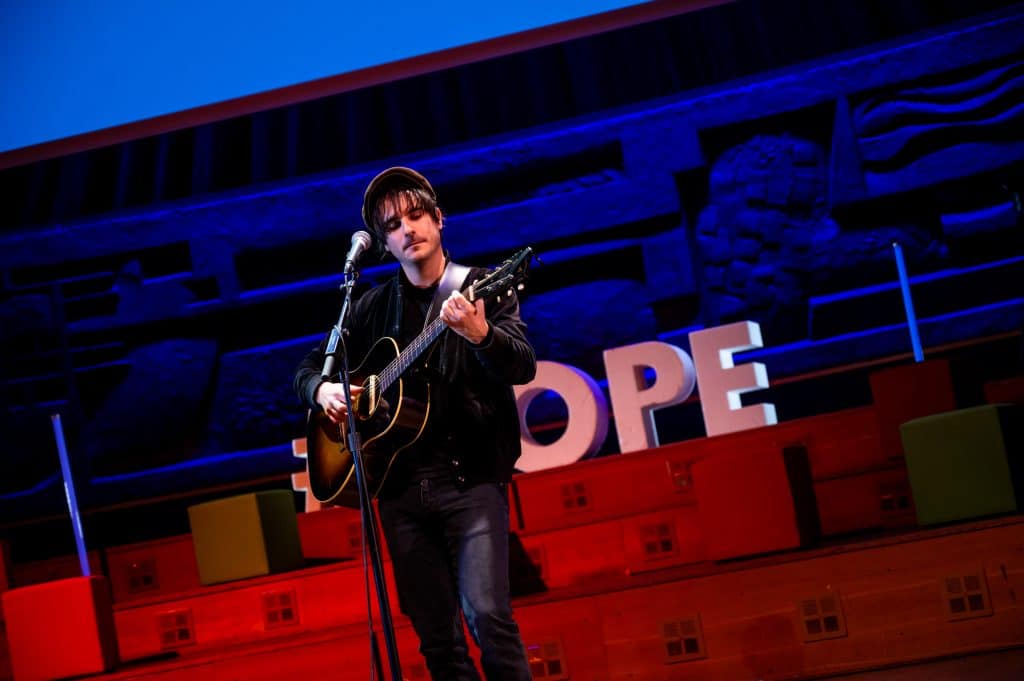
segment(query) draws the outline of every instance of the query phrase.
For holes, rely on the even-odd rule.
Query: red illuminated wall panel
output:
[[[656,570],[667,567],[695,563],[707,560],[706,531],[696,506],[633,516],[623,520],[626,557],[629,572],[634,574]]]
[[[257,578],[252,578],[182,593],[172,598],[162,597],[139,599],[117,606],[114,613],[123,659],[136,659],[159,653],[162,649],[158,626],[159,618],[171,610],[187,609],[191,611],[195,630],[195,643],[200,648],[262,640],[293,631],[288,627],[267,631],[265,597],[269,593],[290,593],[295,607],[301,618],[301,628],[312,630],[365,623],[366,615],[362,569],[359,563],[349,562]],[[395,590],[389,566],[385,566],[391,603],[397,622],[405,619],[399,616]]]
[[[695,563],[707,560],[703,529],[694,505],[674,509],[630,515],[622,518],[597,522],[576,527],[521,535],[521,541],[527,553],[542,571],[541,577],[548,589],[591,583],[596,584],[604,582],[609,578],[652,571],[667,567]]]
[[[562,667],[570,678],[600,679],[751,678],[823,674],[939,656],[951,650],[1007,649],[1024,644],[1024,608],[1014,595],[1024,589],[1024,568],[1013,557],[1024,538],[1024,523],[1017,517],[919,532],[797,552],[639,572],[611,572],[515,600],[517,616],[526,644],[541,647],[557,642]],[[123,650],[140,633],[156,637],[155,618],[166,612],[190,611],[196,641],[175,649],[180,669],[160,676],[169,679],[268,678],[271,669],[280,678],[366,678],[366,632],[361,573],[356,566],[333,565],[297,571],[288,577],[270,576],[202,589],[192,594],[121,605],[116,616]],[[806,631],[805,602],[834,596],[843,621],[827,635]],[[268,594],[293,593],[299,621],[289,626],[267,628],[261,601]],[[404,617],[395,617],[407,679],[420,669],[415,640]],[[589,540],[596,556],[600,542],[599,529],[640,519],[643,526],[677,518],[668,510],[594,524]],[[679,655],[678,641],[666,636],[666,623],[675,623],[677,633],[687,621],[700,623],[693,655]],[[953,617],[949,584],[956,581],[967,596],[982,599],[970,616]],[[592,526],[527,535],[526,540],[556,538],[545,550]],[[161,650],[157,641],[148,640],[145,651],[135,644],[133,658]]]
[[[117,641],[113,625],[108,584],[104,577],[75,577],[5,591],[2,598],[6,619],[7,636],[14,676],[19,681],[43,680],[95,673],[112,669],[118,662]]]
[[[599,679],[606,678],[607,663],[602,626],[603,613],[596,598],[578,598],[539,603],[517,607],[516,615],[521,631],[523,641],[533,662],[537,666],[539,656],[549,663],[557,651],[558,667],[545,663],[543,668],[544,676],[539,675],[534,665],[534,679]]]
[[[719,452],[696,463],[693,468],[694,488],[697,495],[699,512],[707,543],[708,557],[717,560],[796,548],[807,545],[816,539],[819,527],[813,489],[805,450],[793,447],[784,451],[744,450]]]
[[[823,536],[832,536],[885,527],[913,527],[916,523],[905,467],[890,467],[886,470],[871,471],[858,475],[816,482],[815,489]]]
[[[358,558],[361,538],[359,531],[360,514],[358,510],[338,507],[324,507],[322,510],[297,514],[298,529],[304,557],[318,559],[349,559]]]
[[[779,445],[800,444],[807,448],[814,480],[818,480],[860,473],[866,470],[889,467],[891,463],[882,451],[875,408],[865,407],[784,422],[778,426],[783,436],[774,438]]]
[[[580,525],[630,514],[678,505],[693,504],[693,497],[688,488],[680,485],[680,466],[687,466],[697,455],[679,452],[669,453],[665,447],[641,452],[611,456],[550,470],[516,476],[512,502],[518,505],[518,517],[513,520],[513,527],[530,532]]]
[[[774,451],[793,445],[806,447],[814,480],[828,479],[890,468],[892,464],[882,451],[875,409],[870,406],[784,422],[777,425],[708,438],[689,440],[644,451],[606,457],[555,469],[516,476],[513,503],[517,505],[519,520],[513,518],[513,527],[529,532],[580,525],[601,520],[650,511],[695,504],[692,470],[695,461],[717,453],[744,450]]]
[[[875,372],[870,377],[871,387],[878,423],[882,451],[890,458],[902,457],[903,447],[899,430],[900,425],[912,419],[953,410],[956,406],[949,360],[930,360],[924,362],[899,365]]]
[[[609,590],[592,596],[600,610],[608,665],[605,678],[682,679],[783,678],[835,674],[839,669],[853,670],[885,666],[899,660],[921,660],[952,651],[991,649],[1024,641],[1024,609],[1013,594],[1024,585],[1024,565],[1007,559],[1024,538],[1024,524],[1015,519],[1007,524],[903,537],[775,557],[733,562],[674,581]],[[665,660],[663,622],[692,615],[699,615],[707,657],[675,663]],[[979,612],[990,606],[993,614],[953,622],[944,603],[947,582],[959,575],[976,577],[970,584],[988,584],[991,600],[982,601]],[[813,639],[805,634],[801,602],[818,600],[836,595],[842,618],[839,630]]]
[[[199,588],[200,584],[191,535],[180,535],[173,537],[106,549],[107,566],[114,602],[121,603],[158,594],[172,594]]]
[[[627,570],[622,521],[611,520],[573,528],[526,535],[522,535],[521,540],[528,554],[541,560],[542,578],[546,586],[550,589],[599,580],[610,575],[624,575]]]

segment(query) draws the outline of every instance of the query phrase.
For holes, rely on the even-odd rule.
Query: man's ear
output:
[[[439,225],[439,229],[443,229],[444,225],[443,214],[440,208],[438,206],[435,210],[435,217]]]

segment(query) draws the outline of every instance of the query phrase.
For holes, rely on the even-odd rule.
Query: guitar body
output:
[[[364,475],[370,497],[377,497],[397,456],[415,442],[423,432],[429,413],[429,386],[420,382],[397,379],[382,391],[379,374],[399,357],[399,347],[393,339],[386,337],[375,343],[361,364],[351,372],[352,384],[363,386],[363,392],[354,399],[354,413],[361,444]],[[347,422],[335,425],[323,412],[311,412],[307,422],[307,462],[310,490],[319,502],[359,508],[358,492],[353,458],[347,442]]]
[[[423,352],[436,347],[435,341],[447,327],[439,316],[428,323],[420,334],[402,351],[393,339],[385,337],[375,343],[361,364],[351,372],[352,383],[363,387],[352,408],[361,445],[363,467],[367,489],[371,499],[378,495],[396,458],[421,437],[430,411],[429,388],[426,382],[402,380],[401,376]],[[307,466],[311,493],[319,502],[359,508],[359,499],[353,458],[347,442],[347,422],[340,427],[320,412],[311,412],[307,421]],[[469,302],[513,294],[514,289],[522,290],[532,251],[528,246],[462,291]]]

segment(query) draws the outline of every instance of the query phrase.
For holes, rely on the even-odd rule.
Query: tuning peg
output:
[[[496,302],[500,303],[501,301],[501,296],[499,295],[500,296],[496,296]]]
[[[516,287],[518,291],[522,291],[525,289],[525,285],[523,283],[519,283]]]

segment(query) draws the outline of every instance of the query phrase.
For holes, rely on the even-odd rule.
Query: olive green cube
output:
[[[920,525],[931,525],[1018,511],[1021,505],[1023,445],[1021,434],[1024,414],[1018,405],[998,404],[951,411],[915,419],[902,424],[900,428],[910,483]]]
[[[189,506],[188,511],[197,563],[201,582],[208,585],[285,571],[302,567],[303,561],[293,494],[290,490],[273,490],[245,494]]]

